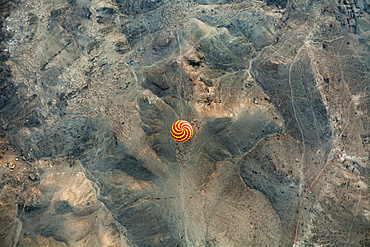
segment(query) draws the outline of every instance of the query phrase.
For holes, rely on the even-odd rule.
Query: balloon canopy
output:
[[[178,120],[172,125],[171,130],[171,135],[175,141],[179,142],[183,142],[182,143],[187,141],[190,140],[193,134],[193,129],[189,122],[182,120]]]

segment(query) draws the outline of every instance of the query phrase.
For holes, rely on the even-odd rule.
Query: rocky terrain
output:
[[[369,177],[370,128],[369,31],[369,3],[365,0],[93,0],[0,0],[0,246],[195,246],[240,247],[255,246],[370,246]],[[186,143],[176,143],[170,136],[171,124],[180,119],[190,122],[194,130],[194,137]]]

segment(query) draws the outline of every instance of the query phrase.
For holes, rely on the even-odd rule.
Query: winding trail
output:
[[[187,204],[186,188],[184,187],[187,185],[186,180],[186,169],[188,161],[189,156],[191,152],[186,148],[189,148],[183,145],[185,144],[179,143],[176,151],[178,152],[176,155],[176,159],[178,163],[179,177],[179,194],[180,206],[183,217],[182,216],[183,230],[183,239],[185,242],[187,247],[188,246],[192,246],[189,239],[189,222],[190,222],[189,218],[189,214]]]
[[[294,241],[294,246],[297,246],[297,244],[299,240],[300,229],[300,225],[302,217],[303,207],[304,207],[304,203],[313,189],[318,183],[322,178],[328,171],[337,160],[338,157],[339,159],[339,154],[337,153],[330,159],[332,159],[321,171],[310,185],[310,186],[303,195],[302,199],[301,200],[299,210],[297,223],[296,230],[296,235]]]

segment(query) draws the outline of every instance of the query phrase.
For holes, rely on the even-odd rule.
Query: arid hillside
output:
[[[370,32],[369,6],[366,0],[115,0],[0,0],[0,246],[34,247],[45,246],[72,247],[77,246],[180,247],[315,246],[370,246],[369,202],[370,104],[369,54]],[[193,138],[185,143],[175,143],[170,134],[171,125],[179,119],[188,121],[194,128]]]

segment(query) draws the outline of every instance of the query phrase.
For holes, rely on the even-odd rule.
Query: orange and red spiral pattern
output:
[[[181,120],[179,120],[174,123],[171,128],[171,135],[175,141],[180,142],[185,142],[192,138],[193,133],[193,129],[191,125],[187,121]]]

